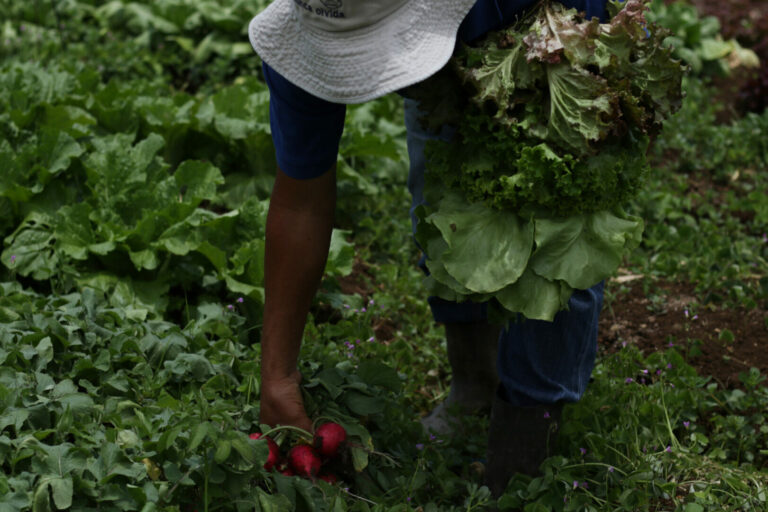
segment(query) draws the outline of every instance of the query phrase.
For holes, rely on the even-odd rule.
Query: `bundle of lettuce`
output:
[[[427,256],[429,293],[454,301],[488,301],[505,320],[522,317],[551,321],[559,310],[565,309],[574,289],[586,289],[611,276],[619,267],[625,253],[640,244],[643,220],[625,213],[624,206],[639,190],[647,173],[646,151],[651,137],[660,129],[663,121],[680,107],[683,67],[662,44],[665,33],[645,21],[646,0],[610,1],[611,22],[601,24],[597,18],[590,20],[556,2],[545,0],[512,28],[496,32],[473,46],[462,46],[442,71],[405,94],[421,101],[422,123],[436,132],[448,125],[454,135],[427,143],[426,205],[417,208],[418,223],[416,237]]]

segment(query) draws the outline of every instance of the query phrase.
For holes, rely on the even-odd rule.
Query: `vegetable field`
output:
[[[247,24],[267,0],[0,0],[0,417],[0,512],[68,510],[139,511],[457,511],[462,510],[719,512],[768,510],[768,17],[762,0],[652,2],[647,20],[672,31],[666,42],[687,68],[681,110],[667,121],[647,152],[651,170],[625,212],[644,221],[643,237],[607,282],[596,369],[583,401],[566,406],[557,455],[545,461],[539,478],[516,476],[498,501],[482,486],[488,417],[465,417],[452,439],[425,435],[418,420],[447,395],[451,378],[440,326],[431,321],[408,214],[407,155],[401,97],[394,95],[349,108],[339,156],[336,224],[325,276],[311,310],[300,359],[309,416],[343,425],[347,437],[339,456],[322,465],[335,478],[311,479],[265,470],[271,448],[250,434],[268,429],[259,425],[259,343],[263,294],[265,217],[276,165],[269,126],[269,94],[246,34]],[[280,430],[272,435],[283,454],[303,436],[293,430]]]

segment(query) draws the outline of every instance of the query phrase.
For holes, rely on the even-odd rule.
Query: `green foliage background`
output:
[[[334,486],[263,472],[266,447],[246,435],[258,429],[258,341],[262,300],[264,218],[275,164],[268,121],[268,94],[244,30],[263,2],[232,0],[91,1],[0,0],[0,46],[0,511],[93,510],[483,510],[493,505],[475,464],[483,458],[485,418],[469,418],[459,439],[433,439],[422,432],[416,417],[446,395],[447,370],[441,332],[430,320],[410,235],[405,187],[406,151],[399,98],[393,96],[349,109],[340,156],[337,225],[326,275],[305,333],[302,366],[310,414],[330,416],[346,425],[356,446],[337,470],[343,483]],[[640,354],[631,345],[613,356],[602,354],[583,402],[568,407],[558,457],[548,460],[539,479],[514,479],[497,506],[527,510],[765,510],[768,394],[758,371],[743,373],[744,389],[726,390],[686,365],[685,340],[675,340],[677,347],[660,354]],[[626,270],[646,275],[650,290],[655,279],[688,279],[699,286],[701,306],[765,308],[768,287],[767,113],[717,123],[716,91],[705,79],[691,78],[684,108],[667,126],[655,145],[651,183],[631,208],[648,222],[646,241],[629,259]],[[345,295],[338,281],[355,267],[365,292]],[[688,180],[703,177],[722,188],[690,193]],[[277,441],[286,448],[297,436],[282,432]]]

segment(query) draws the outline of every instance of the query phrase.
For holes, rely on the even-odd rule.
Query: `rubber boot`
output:
[[[500,328],[483,322],[470,322],[468,323],[449,323],[445,325],[448,357],[452,372],[452,379],[449,396],[421,421],[426,431],[443,436],[449,436],[454,432],[457,421],[455,414],[460,415],[478,413],[486,413],[490,410],[498,383],[496,364],[497,348]]]
[[[489,430],[485,482],[495,499],[502,495],[511,477],[518,473],[534,476],[538,476],[540,464],[548,457],[553,455],[557,440],[563,404],[540,405],[531,407],[515,407],[496,395],[493,403]]]

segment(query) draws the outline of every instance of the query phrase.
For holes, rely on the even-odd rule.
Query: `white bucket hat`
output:
[[[249,27],[249,36],[253,48],[266,63],[291,82],[317,97],[338,103],[360,103],[386,94],[421,81],[435,73],[447,63],[454,49],[458,27],[476,0],[275,0],[252,20]]]

